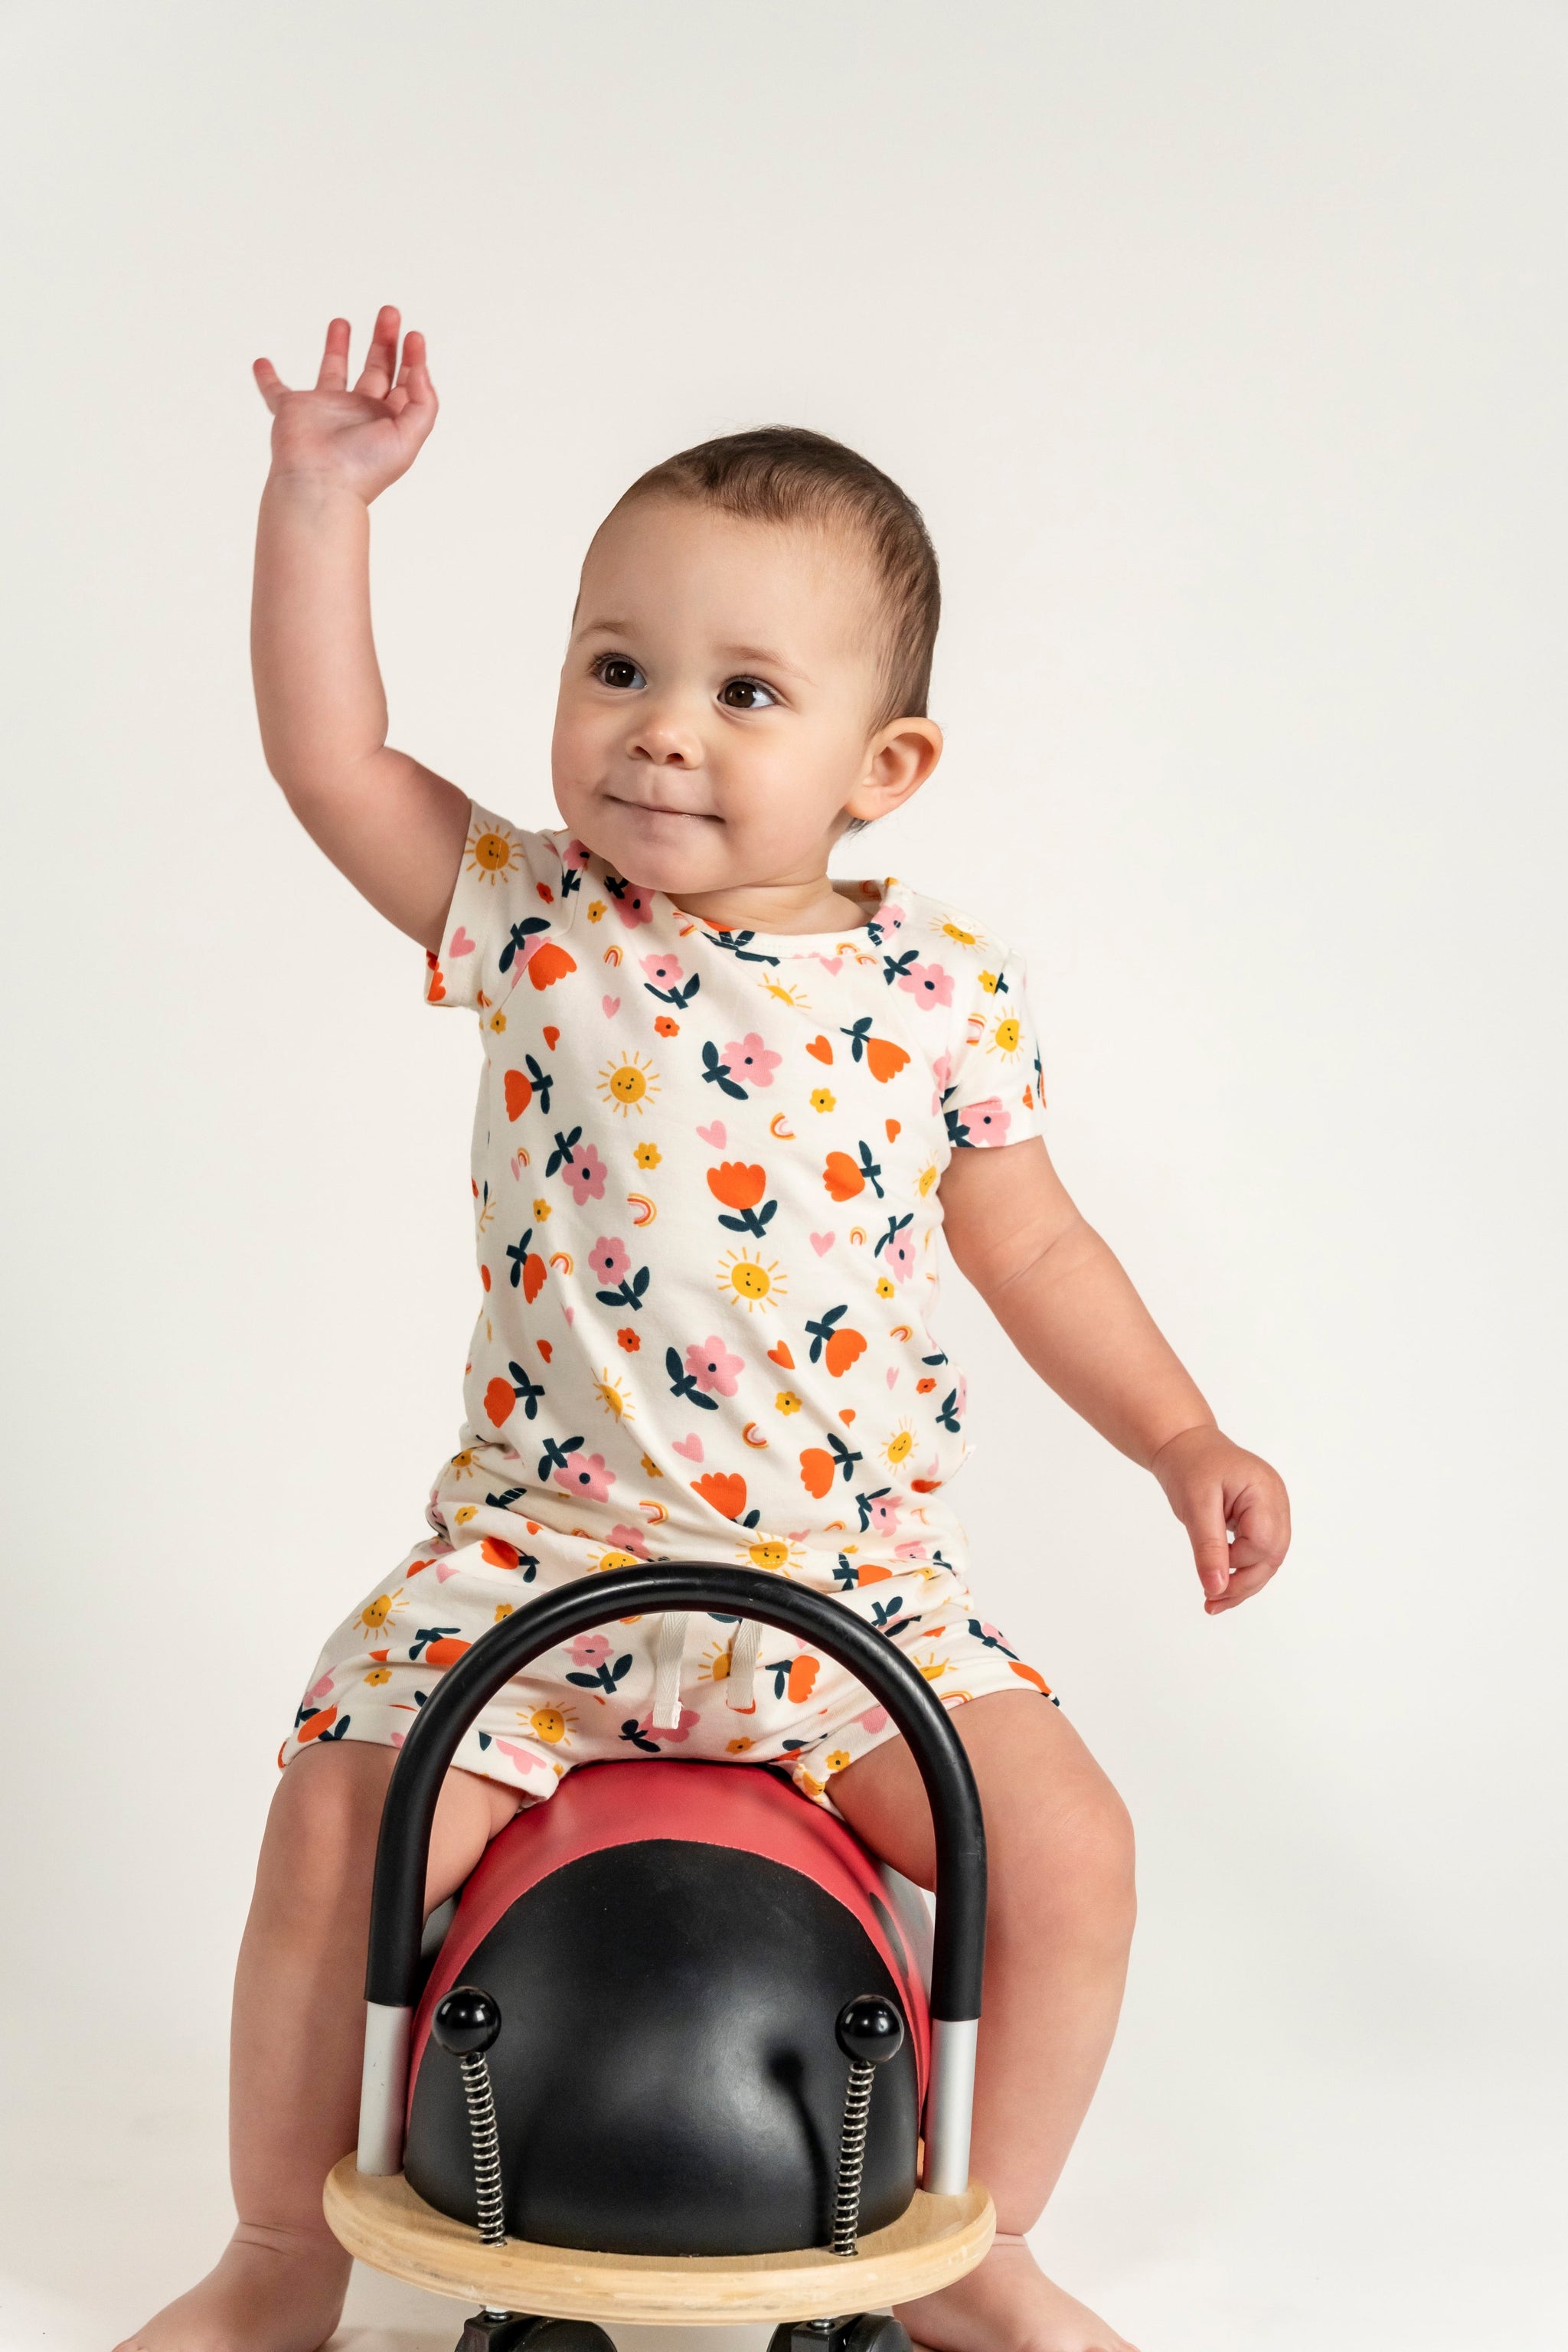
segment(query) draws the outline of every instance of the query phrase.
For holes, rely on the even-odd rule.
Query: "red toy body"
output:
[[[832,2227],[833,2152],[843,2111],[843,2062],[833,2024],[846,2000],[871,1992],[892,1998],[907,2026],[906,2047],[884,2070],[867,2141],[861,2194],[866,2227],[897,2219],[914,2193],[916,2130],[929,2068],[929,2019],[922,1975],[877,1866],[846,1827],[765,1767],[651,1759],[584,1766],[498,1836],[466,1888],[415,2015],[405,2172],[427,2202],[467,2221],[476,2212],[468,2127],[456,2069],[429,2036],[432,2017],[452,1989],[475,1981],[498,1995],[509,2029],[491,2053],[508,2228],[520,2238],[629,2253],[754,2253],[822,2240]]]
[[[494,1842],[464,1888],[458,1911],[437,1957],[416,2017],[409,2103],[411,2109],[420,2065],[427,2054],[430,2017],[446,1992],[464,1979],[472,1953],[515,1901],[544,1876],[584,1855],[647,1839],[675,1839],[749,1851],[803,1873],[853,1914],[892,1971],[913,2041],[920,2095],[923,2101],[929,2067],[929,2018],[921,1970],[875,1864],[840,1820],[802,1800],[783,1778],[759,1768],[650,1759],[590,1766],[571,1774],[552,1801],[525,1809]]]

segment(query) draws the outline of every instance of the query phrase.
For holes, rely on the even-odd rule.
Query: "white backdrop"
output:
[[[13,2116],[3,2342],[96,2351],[210,2260],[228,2223],[221,2122],[226,1994],[275,1750],[320,1638],[401,1552],[458,1410],[472,1289],[464,1176],[477,1049],[418,1004],[421,961],[325,866],[267,779],[249,705],[245,630],[254,505],[268,446],[251,357],[312,371],[325,319],[383,300],[428,332],[444,413],[416,472],[376,509],[374,587],[395,738],[522,823],[550,824],[547,739],[574,568],[593,525],[647,463],[698,436],[796,420],[864,446],[924,506],[944,562],[947,764],[858,864],[980,908],[1027,952],[1068,1181],[1242,1440],[1291,1484],[1297,1546],[1273,1587],[1211,1622],[1153,1484],[1074,1424],[953,1278],[950,1342],[974,1371],[978,1578],[1123,1790],[1141,1830],[1143,1906],[1125,2022],[1100,2097],[1037,2243],[1044,2261],[1150,2352],[1526,2352],[1561,2343],[1561,1030],[1567,26],[1562,8],[1516,0],[10,6],[0,26],[5,186],[8,1927],[4,1995]],[[455,2315],[362,2280],[359,2347],[449,2345]]]

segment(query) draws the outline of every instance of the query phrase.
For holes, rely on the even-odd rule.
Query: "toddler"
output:
[[[659,1556],[751,1564],[834,1595],[906,1653],[955,1717],[985,1808],[992,1885],[973,2152],[1004,2233],[976,2273],[898,2315],[930,2352],[1131,2352],[1123,2337],[1038,2270],[1024,2240],[1057,2179],[1100,2074],[1117,2019],[1134,1909],[1128,1816],[1041,1676],[972,1597],[963,1535],[946,1493],[967,1452],[965,1382],[933,1335],[939,1234],[1035,1371],[1161,1485],[1190,1538],[1208,1612],[1256,1593],[1284,1558],[1289,1509],[1276,1473],[1230,1442],[1049,1164],[1023,964],[982,926],[899,880],[828,877],[839,837],[901,807],[932,774],[942,741],[925,708],[939,599],[936,560],[915,507],[869,463],[813,433],[765,429],[689,449],[634,483],[589,547],[562,677],[552,757],[560,828],[528,831],[389,746],[368,601],[368,504],[412,463],[437,412],[422,340],[386,308],[353,391],[346,321],[332,322],[315,389],[289,391],[266,361],[255,372],[275,422],[257,553],[254,662],[266,758],[304,827],[365,898],[426,950],[426,1000],[474,1016],[484,1057],[471,1167],[480,1289],[459,1446],[432,1485],[418,1540],[327,1641],[287,1739],[236,1979],[231,2099],[236,2235],[212,2273],[126,2342],[123,2352],[314,2352],[337,2325],[350,2265],[321,2220],[323,2177],[355,2139],[365,1927],[377,1819],[398,1743],[446,1667],[530,1594],[600,1570]],[[520,1806],[545,1801],[576,1764],[649,1754],[776,1762],[899,1871],[932,1883],[931,1821],[913,1763],[885,1712],[836,1664],[775,1631],[696,1612],[626,1622],[547,1655],[502,1692],[466,1737],[437,1815],[426,1900],[444,1901]]]

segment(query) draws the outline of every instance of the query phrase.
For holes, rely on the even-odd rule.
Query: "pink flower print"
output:
[[[722,1339],[717,1336],[711,1335],[701,1342],[689,1345],[685,1353],[685,1370],[695,1380],[698,1389],[705,1392],[715,1391],[726,1397],[735,1395],[739,1376],[744,1368],[743,1359],[727,1349]]]
[[[570,1654],[574,1664],[579,1669],[591,1672],[610,1657],[611,1644],[607,1637],[599,1632],[577,1635],[570,1645]]]
[[[516,950],[510,969],[510,984],[513,990],[519,985],[528,963],[543,943],[542,936],[534,936],[526,940]]]
[[[680,1710],[680,1719],[678,1727],[654,1726],[651,1709],[639,1722],[637,1728],[643,1737],[663,1741],[684,1742],[700,1721],[698,1712],[682,1705]]]
[[[608,1468],[601,1454],[574,1455],[553,1471],[553,1481],[575,1496],[598,1501],[607,1500],[610,1487],[616,1481],[616,1474]]]
[[[934,962],[924,964],[916,961],[900,976],[899,986],[915,996],[919,1004],[924,1009],[952,1004],[953,979],[947,971]]]
[[[646,1539],[640,1528],[622,1524],[615,1526],[611,1530],[610,1542],[613,1547],[633,1553],[638,1559],[648,1560],[650,1556]]]
[[[750,1086],[761,1087],[771,1086],[773,1073],[782,1061],[782,1055],[766,1047],[760,1034],[750,1032],[744,1038],[729,1042],[721,1048],[721,1059],[732,1075]]]
[[[915,1269],[915,1254],[910,1236],[901,1232],[894,1236],[884,1250],[882,1261],[894,1280],[901,1284],[908,1280]]]
[[[993,1097],[969,1106],[956,1114],[957,1120],[971,1147],[999,1146],[1006,1143],[1012,1117],[1004,1109],[999,1097]]]
[[[536,1780],[542,1778],[552,1782],[554,1778],[552,1769],[524,1748],[510,1740],[498,1738],[495,1743],[498,1751],[506,1757],[519,1771]]]
[[[590,1199],[596,1201],[604,1197],[607,1169],[595,1146],[590,1143],[578,1148],[563,1171],[578,1206],[585,1205]]]
[[[866,1505],[867,1517],[867,1530],[876,1534],[889,1536],[895,1534],[900,1522],[900,1515],[889,1499],[879,1496],[868,1499]]]
[[[562,855],[563,866],[574,871],[585,868],[589,853],[584,844],[574,835],[568,842]]]
[[[940,1116],[943,1097],[952,1081],[951,1055],[944,1054],[934,1062],[932,1073],[935,1084],[931,1105],[931,1117]]]
[[[653,891],[640,887],[627,885],[614,902],[624,924],[630,929],[651,922]]]
[[[640,958],[641,967],[650,982],[657,987],[668,988],[679,985],[684,978],[683,968],[675,957],[667,953],[661,953]]]
[[[879,1706],[874,1706],[861,1713],[855,1720],[869,1734],[876,1735],[886,1727],[889,1720],[887,1710]]]
[[[618,1237],[601,1236],[594,1243],[587,1262],[602,1283],[607,1286],[617,1285],[629,1269],[630,1260],[623,1241]]]

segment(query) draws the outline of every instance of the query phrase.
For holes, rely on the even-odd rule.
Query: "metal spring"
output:
[[[470,2053],[460,2059],[472,2152],[479,2235],[487,2245],[505,2244],[504,2201],[495,2105],[487,2062],[483,2053]]]
[[[830,2251],[837,2256],[853,2257],[857,2252],[861,2189],[870,2100],[875,2069],[870,2062],[856,2061],[851,2063],[842,2126],[835,2195]]]

